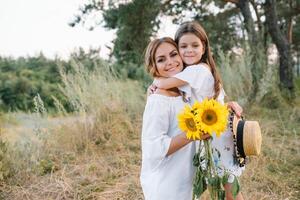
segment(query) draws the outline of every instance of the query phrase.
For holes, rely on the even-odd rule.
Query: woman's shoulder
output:
[[[167,92],[162,89],[157,89],[153,94],[149,95],[147,100],[156,101],[168,102],[176,99],[182,99],[182,96],[181,95],[177,96],[171,95]]]
[[[168,107],[172,104],[177,103],[175,102],[180,102],[182,101],[182,97],[181,95],[175,96],[174,97],[175,93],[169,92],[166,90],[161,89],[157,89],[154,93],[148,96],[147,100],[147,104],[151,104],[154,105],[155,103],[155,107]]]
[[[181,105],[182,98],[181,96],[175,97],[170,96],[166,96],[160,93],[155,93],[148,96],[147,101],[145,106],[144,115],[148,116],[149,115],[170,115],[172,112],[172,107]]]
[[[159,106],[160,105],[168,105],[171,99],[176,98],[177,97],[173,97],[169,96],[165,93],[160,91],[156,91],[156,92],[148,96],[147,101],[147,103],[156,104]]]

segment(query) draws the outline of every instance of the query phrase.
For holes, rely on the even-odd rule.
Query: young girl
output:
[[[225,92],[222,88],[221,79],[216,69],[216,66],[211,53],[208,37],[201,25],[195,22],[186,22],[180,26],[175,35],[175,40],[178,46],[180,55],[186,67],[183,71],[176,74],[170,78],[156,78],[153,83],[157,88],[166,89],[177,87],[184,92],[186,99],[188,99],[191,104],[196,100],[200,102],[206,98],[213,98],[218,100],[219,102],[224,103]],[[228,130],[218,138],[212,141],[212,146],[220,153],[220,157],[215,161],[217,165],[221,170],[217,171],[221,175],[223,175],[225,171],[231,175],[227,184],[225,184],[226,199],[233,199],[231,191],[231,184],[235,176],[237,177],[241,175],[243,169],[234,163],[233,153],[234,155],[234,147],[232,133]],[[242,200],[243,198],[240,191],[235,199]],[[171,67],[166,70],[172,71],[176,68]]]

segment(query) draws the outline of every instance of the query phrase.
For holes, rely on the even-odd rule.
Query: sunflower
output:
[[[225,131],[227,127],[228,110],[226,105],[222,105],[222,104],[213,99],[210,100],[206,99],[205,100],[196,106],[195,106],[197,110],[196,120],[197,128],[202,131],[210,134],[211,136],[214,131],[216,133],[217,137],[219,137],[221,133]]]
[[[177,116],[179,124],[179,128],[183,131],[186,132],[186,137],[189,139],[193,138],[193,140],[197,139],[201,139],[200,138],[199,132],[196,125],[194,111],[191,107],[187,106],[185,106],[184,110]]]

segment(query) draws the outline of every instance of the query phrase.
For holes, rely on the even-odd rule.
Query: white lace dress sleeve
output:
[[[169,122],[169,113],[168,106],[166,101],[154,99],[150,96],[145,109],[143,117],[142,136],[142,150],[144,159],[151,160],[151,168],[154,169],[159,166],[160,161],[165,158],[171,142],[171,138],[168,134]]]

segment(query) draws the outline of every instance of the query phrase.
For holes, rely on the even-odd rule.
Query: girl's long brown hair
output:
[[[215,81],[214,84],[214,92],[215,90],[214,99],[216,99],[217,98],[220,92],[221,88],[221,79],[219,74],[216,68],[216,65],[212,56],[208,38],[206,33],[202,26],[198,23],[194,21],[192,22],[186,22],[180,25],[180,26],[175,35],[175,41],[178,45],[180,39],[184,34],[191,33],[197,36],[201,41],[204,47],[205,51],[199,63],[202,62],[207,64],[211,69],[211,71]]]
[[[172,45],[178,50],[177,45],[173,39],[169,37],[162,37],[164,38],[156,39],[152,40],[148,45],[146,49],[145,56],[145,66],[147,71],[151,76],[155,77],[159,76],[155,61],[155,54],[157,50],[158,47],[163,43],[168,43]]]

